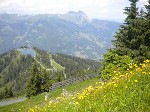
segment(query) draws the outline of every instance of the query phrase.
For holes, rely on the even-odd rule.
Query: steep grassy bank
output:
[[[0,112],[9,112],[13,111],[16,112],[20,111],[24,112],[28,111],[28,110],[36,105],[40,107],[42,107],[48,103],[46,102],[45,101],[45,96],[48,96],[48,99],[53,100],[57,97],[60,96],[62,95],[60,94],[64,91],[62,90],[65,89],[68,93],[72,93],[76,91],[80,91],[85,88],[89,86],[90,85],[94,85],[96,81],[99,81],[99,79],[95,78],[97,79],[93,79],[82,82],[78,82],[72,85],[68,86],[67,86],[63,88],[57,89],[53,91],[48,93],[44,93],[39,95],[26,100],[27,101],[25,101],[18,103],[6,106],[0,107]]]
[[[58,97],[54,100],[45,99],[45,105],[42,106],[44,107],[40,107],[36,105],[28,110],[30,112],[38,111],[43,112],[43,111],[52,112],[113,112],[149,112],[150,110],[150,61],[146,60],[144,63],[139,66],[138,67],[135,63],[134,65],[129,65],[130,70],[129,68],[123,75],[119,72],[114,71],[115,76],[110,80],[107,82],[96,82],[95,86],[90,86],[80,92],[77,92],[73,94],[69,94],[65,92],[63,93],[61,97]]]
[[[113,112],[149,112],[150,110],[150,60],[146,60],[142,65],[141,63],[138,67],[135,63],[134,65],[129,65],[129,69],[125,72],[123,74],[119,72],[115,71],[111,74],[115,75],[112,79],[106,82],[101,82],[97,79],[94,79],[83,82],[77,83],[70,86],[68,86],[64,88],[66,90],[60,89],[58,89],[54,91],[47,94],[45,93],[38,96],[32,98],[21,103],[11,105],[3,107],[0,107],[0,111],[8,112],[13,111],[17,112],[18,111],[27,112],[25,111],[32,112],[45,112],[43,111],[50,112]]]

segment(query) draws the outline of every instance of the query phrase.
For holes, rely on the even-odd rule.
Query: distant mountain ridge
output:
[[[6,14],[0,14],[0,53],[7,51],[10,49],[15,48],[22,46],[34,46],[45,50],[54,53],[59,53],[70,54],[76,56],[83,57],[81,58],[99,59],[103,57],[101,56],[105,53],[106,49],[111,47],[111,41],[113,38],[114,33],[116,32],[120,25],[120,23],[109,21],[95,19],[89,20],[87,16],[84,12],[80,11],[76,12],[71,11],[66,14],[48,14],[32,15],[28,15]]]

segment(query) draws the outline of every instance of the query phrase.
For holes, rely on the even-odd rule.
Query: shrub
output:
[[[119,54],[112,53],[114,52],[110,50],[110,51],[107,52],[104,56],[103,69],[102,74],[102,78],[105,79],[109,79],[111,78],[114,71],[116,72],[120,71],[122,72],[126,70],[127,70],[127,69],[132,62],[131,58],[130,57],[126,55],[122,56],[117,55]]]

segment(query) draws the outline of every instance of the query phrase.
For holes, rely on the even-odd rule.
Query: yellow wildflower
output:
[[[137,83],[138,81],[139,80],[135,80],[133,81]]]
[[[76,102],[76,106],[77,105],[80,103]]]
[[[116,73],[116,71],[113,72]]]
[[[134,67],[130,66],[128,67],[132,69]]]
[[[145,60],[144,63],[149,63],[150,61],[150,60]]]
[[[114,84],[114,87],[117,87],[117,84]]]
[[[83,99],[84,98],[81,94],[81,96],[79,96],[79,99]]]
[[[142,68],[145,68],[147,66],[144,64],[143,63]]]

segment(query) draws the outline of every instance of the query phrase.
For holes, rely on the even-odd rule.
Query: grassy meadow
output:
[[[47,101],[45,101],[45,96],[49,96],[48,97],[49,100],[53,100],[57,98],[59,96],[60,98],[61,94],[62,92],[63,94],[63,89],[64,89],[70,94],[76,91],[80,91],[85,88],[91,85],[92,85],[96,84],[94,83],[100,80],[96,78],[94,79],[89,80],[82,82],[78,82],[71,85],[69,85],[65,87],[58,89],[57,89],[53,91],[48,93],[44,93],[37,96],[31,97],[31,98],[19,103],[9,105],[1,107],[0,108],[0,112],[26,112],[31,108],[35,106],[43,107],[43,106],[47,104]]]
[[[42,94],[31,98],[23,102],[6,106],[2,107],[0,107],[0,111],[5,112],[9,111],[8,112],[12,111],[19,112],[19,111],[24,112],[150,112],[150,60],[146,60],[142,65],[141,63],[138,67],[136,64],[130,65],[129,64],[129,69],[123,73],[118,71],[114,71],[112,74],[116,75],[110,80],[106,82],[103,82],[98,79],[86,80],[88,81],[76,83],[72,85],[59,89],[57,89],[51,92]]]
[[[129,64],[129,69],[123,74],[118,71],[114,71],[112,74],[116,75],[110,80],[106,82],[101,82],[99,81],[95,83],[95,85],[88,86],[88,87],[84,89],[79,92],[75,92],[71,94],[70,94],[66,91],[63,92],[60,97],[58,97],[54,100],[45,99],[45,103],[46,104],[41,107],[37,105],[36,105],[28,110],[30,112],[44,112],[42,111],[49,112],[150,112],[150,60],[146,60],[142,65],[141,63],[138,67],[136,64],[130,65]]]

